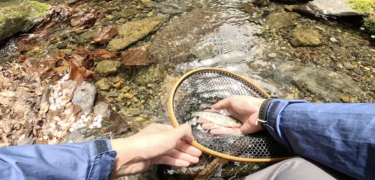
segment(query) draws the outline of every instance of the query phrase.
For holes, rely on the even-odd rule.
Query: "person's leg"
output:
[[[245,180],[329,180],[354,179],[335,171],[327,168],[320,165],[317,165],[309,161],[302,158],[293,158],[278,163],[273,165],[269,167],[246,177]]]

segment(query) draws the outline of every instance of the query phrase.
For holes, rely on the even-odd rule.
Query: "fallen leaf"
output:
[[[71,72],[70,70],[69,79],[72,80],[73,80],[77,82],[76,86],[77,86],[81,85],[83,81],[87,80],[88,78],[92,77],[93,73],[83,67],[79,67],[74,63],[71,61],[69,61],[69,65]]]
[[[94,41],[98,43],[103,44],[107,43],[115,37],[118,33],[117,28],[113,26],[109,26],[104,28],[99,28],[95,37],[94,36]]]
[[[122,53],[121,58],[121,62],[125,65],[129,66],[138,65],[148,65],[152,63],[153,63],[150,59],[147,52],[148,46],[144,46],[132,49],[131,49]]]

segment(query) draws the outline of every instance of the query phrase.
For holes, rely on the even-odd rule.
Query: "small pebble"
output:
[[[271,53],[267,55],[271,58],[274,58],[278,55],[275,53]]]
[[[332,38],[331,36],[330,41],[335,43],[338,42],[333,36]]]

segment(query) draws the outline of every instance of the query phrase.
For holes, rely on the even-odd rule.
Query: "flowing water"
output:
[[[114,47],[116,51],[125,52],[131,49],[143,46],[147,47],[148,56],[154,64],[128,67],[122,65],[115,74],[107,75],[115,85],[123,80],[127,84],[120,87],[113,86],[108,90],[99,90],[98,93],[110,103],[113,110],[123,116],[125,128],[113,128],[113,122],[104,123],[103,128],[78,130],[67,135],[62,142],[77,142],[103,138],[125,137],[133,134],[153,122],[170,124],[167,114],[166,105],[169,91],[179,77],[190,70],[203,67],[220,67],[239,74],[249,79],[273,96],[289,99],[302,99],[317,103],[330,102],[375,102],[375,54],[374,41],[370,34],[358,25],[359,18],[321,18],[316,16],[286,12],[282,3],[263,1],[256,3],[250,0],[162,0],[158,1],[142,0],[122,0],[102,1],[98,0],[86,1],[66,1],[71,7],[82,11],[80,22],[84,13],[97,12],[96,18],[101,19],[92,24],[80,29],[72,31],[76,18],[69,18],[45,35],[47,37],[43,42],[21,51],[16,42],[27,33],[22,32],[13,37],[3,41],[0,45],[0,62],[18,62],[23,55],[30,59],[37,59],[60,52],[73,55],[81,46],[92,50],[106,48],[108,43],[100,44],[92,42],[99,27],[114,26],[118,29],[128,22],[140,22],[140,32],[144,32],[143,37],[134,32],[129,32],[128,36],[134,36],[136,40],[122,47]],[[141,175],[124,179],[190,179],[206,166],[214,157],[203,156],[200,164],[188,169],[184,168],[180,169],[162,166],[156,167]],[[230,162],[215,174],[215,178],[236,179],[262,168],[270,164],[258,164]],[[315,44],[292,44],[299,28],[303,30],[299,36],[310,37]],[[148,23],[141,23],[140,20],[150,20],[156,16],[164,17],[157,26],[147,29]],[[6,6],[24,1],[0,1],[0,6]],[[105,58],[96,57],[94,61],[95,66]],[[95,77],[94,82],[101,78]],[[53,1],[60,3],[64,1]]]

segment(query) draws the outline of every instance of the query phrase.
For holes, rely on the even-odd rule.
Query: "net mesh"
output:
[[[256,134],[243,136],[233,135],[213,135],[202,129],[200,125],[190,123],[194,118],[191,112],[201,111],[205,110],[218,101],[226,98],[232,95],[242,95],[263,98],[267,98],[267,96],[247,82],[231,74],[217,70],[208,70],[194,73],[187,77],[183,81],[176,90],[173,99],[173,110],[176,118],[179,124],[187,123],[192,124],[193,134],[194,137],[197,142],[205,147],[218,152],[237,157],[256,159],[266,159],[293,156],[286,147],[280,144],[269,136],[266,132],[260,132]]]

